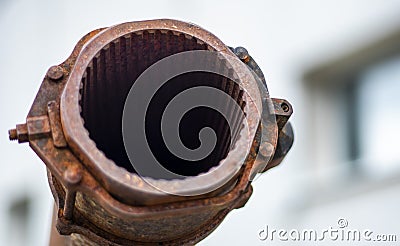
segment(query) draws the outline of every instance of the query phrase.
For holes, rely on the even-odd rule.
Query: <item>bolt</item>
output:
[[[249,59],[249,55],[247,50],[243,47],[236,47],[234,50],[235,55],[241,60],[245,62],[247,62]]]
[[[272,144],[267,142],[265,142],[261,144],[259,148],[259,152],[263,157],[267,158],[271,157],[274,151],[274,148]]]
[[[9,139],[12,141],[14,141],[18,139],[18,137],[17,130],[15,129],[11,129],[8,131],[9,135]]]
[[[29,140],[27,125],[25,124],[18,124],[17,123],[16,128],[12,129],[9,130],[9,138],[11,141],[18,140],[18,143],[22,143],[30,141]]]
[[[77,184],[81,181],[82,177],[82,174],[79,168],[71,167],[69,167],[64,173],[64,179],[71,185]]]
[[[50,67],[47,73],[47,77],[51,79],[52,80],[56,81],[62,78],[64,74],[64,71],[62,67],[60,66],[54,66]]]
[[[288,112],[289,111],[289,107],[286,103],[282,103],[281,106],[281,107],[284,112]]]

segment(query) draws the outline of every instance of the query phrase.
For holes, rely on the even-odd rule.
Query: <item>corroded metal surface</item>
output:
[[[75,66],[70,75],[61,98],[61,117],[67,140],[73,150],[102,184],[114,195],[128,203],[152,204],[184,198],[173,196],[167,196],[146,183],[134,173],[129,173],[115,165],[114,161],[106,157],[106,149],[100,150],[102,141],[92,141],[86,129],[82,123],[80,112],[79,101],[81,97],[77,88],[81,86],[81,78],[88,75],[87,68],[92,67],[91,71],[102,71],[106,70],[104,75],[97,75],[97,77],[104,77],[111,76],[112,72],[106,71],[114,68],[105,65],[108,57],[113,57],[113,55],[103,50],[106,45],[109,51],[112,47],[122,46],[121,37],[137,45],[140,50],[145,50],[147,54],[154,44],[157,33],[155,30],[160,30],[160,38],[165,33],[167,55],[191,49],[203,49],[214,50],[220,53],[234,57],[229,48],[222,43],[218,38],[205,30],[195,25],[177,21],[167,20],[160,21],[156,20],[121,24],[104,30],[87,43],[77,58]],[[195,189],[210,184],[216,174],[205,173],[190,178],[165,182],[162,180],[158,181],[161,186],[175,187],[177,191],[191,187]],[[237,142],[237,151],[231,153],[224,161],[230,165],[242,165],[235,160],[243,158],[244,153],[253,140],[247,138]],[[250,121],[250,131],[255,133],[258,123],[255,103],[248,100],[246,106],[255,120]],[[142,55],[138,63],[146,65],[146,61],[151,64],[150,58]],[[113,146],[122,141],[113,141],[114,138],[106,138],[109,146]],[[131,76],[144,70],[146,66],[131,70]],[[103,136],[106,131],[112,131],[114,127],[106,127],[105,125],[101,131]],[[104,117],[100,114],[95,117],[87,117],[101,121]],[[226,165],[226,171],[221,169],[220,173],[228,172],[230,166]],[[276,139],[270,138],[275,147]],[[248,91],[257,89],[249,86]],[[137,37],[138,35],[145,40],[140,41]],[[96,63],[101,69],[94,69]],[[83,114],[85,115],[85,104],[83,104]],[[160,54],[156,59],[160,59],[164,56]],[[151,30],[154,38],[149,37]],[[123,153],[117,153],[117,156],[123,156]],[[89,81],[94,80],[94,74]],[[99,109],[92,112],[106,110]],[[93,123],[84,121],[89,125]],[[169,40],[173,42],[168,45]],[[124,161],[119,159],[120,163]],[[109,44],[115,43],[113,46]]]
[[[92,243],[106,245],[142,245],[158,243],[169,245],[194,244],[209,235],[222,221],[231,210],[244,206],[252,193],[251,180],[255,175],[279,164],[293,144],[293,133],[287,121],[292,113],[291,105],[285,100],[275,98],[273,112],[277,124],[268,124],[255,113],[270,97],[261,70],[245,49],[239,48],[232,50],[209,32],[195,25],[173,20],[153,20],[148,21],[125,23],[111,27],[95,30],[86,35],[79,41],[71,55],[65,62],[49,69],[44,79],[27,118],[26,122],[9,131],[10,139],[28,143],[47,166],[49,183],[57,206],[57,229],[61,235],[71,235],[70,240],[73,245]],[[120,121],[100,123],[109,116],[101,106],[121,108],[130,84],[110,84],[110,81],[132,81],[153,62],[175,53],[188,50],[210,50],[218,52],[224,56],[236,56],[259,76],[263,84],[259,86],[246,83],[248,78],[243,71],[237,71],[247,91],[260,91],[260,98],[250,98],[238,87],[226,80],[211,79],[217,88],[225,91],[239,104],[249,119],[250,138],[237,133],[235,148],[229,150],[223,143],[213,158],[216,166],[235,165],[239,167],[230,180],[214,191],[200,195],[190,196],[177,196],[164,193],[150,186],[125,163],[120,140]],[[175,187],[177,190],[190,186],[197,188],[222,177],[206,171],[183,180],[159,180],[160,185]],[[215,122],[215,126],[222,129],[219,137],[226,138],[226,131],[222,122]],[[119,119],[121,110],[117,110],[109,117]],[[240,120],[235,125],[240,133]],[[233,70],[244,69],[237,65]],[[262,158],[256,158],[260,151]]]

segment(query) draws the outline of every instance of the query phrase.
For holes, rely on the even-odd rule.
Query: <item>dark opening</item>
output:
[[[159,60],[170,55],[189,50],[208,50],[208,46],[192,37],[170,32],[162,32],[158,30],[151,30],[140,33],[134,33],[117,39],[105,46],[90,63],[82,80],[81,99],[80,104],[82,109],[81,115],[84,120],[84,126],[89,132],[90,137],[101,151],[118,165],[131,172],[135,172],[125,151],[122,134],[122,117],[125,100],[132,85],[139,75],[147,68]],[[232,137],[226,119],[217,111],[209,108],[199,107],[188,112],[182,119],[179,126],[179,133],[182,141],[187,148],[196,149],[199,145],[198,132],[206,126],[213,128],[217,136],[217,146],[208,157],[194,162],[180,159],[169,152],[163,141],[160,127],[162,113],[170,100],[176,95],[184,90],[196,86],[210,86],[224,91],[228,94],[243,108],[242,92],[237,84],[220,75],[203,72],[192,72],[175,77],[162,86],[153,98],[148,108],[146,116],[146,135],[149,145],[159,162],[169,170],[178,174],[193,176],[209,170],[227,156],[231,140],[235,141],[242,124],[239,112],[234,111],[229,103],[221,101],[229,114],[235,122]]]

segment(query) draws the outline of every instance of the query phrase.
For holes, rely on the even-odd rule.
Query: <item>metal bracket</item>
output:
[[[47,107],[48,115],[36,116],[32,117],[28,117],[25,124],[17,124],[15,129],[9,130],[9,136],[10,140],[18,140],[19,143],[23,143],[29,141],[43,138],[52,137],[54,145],[59,148],[68,146],[64,136],[62,129],[60,117],[59,104],[55,101],[50,101]]]

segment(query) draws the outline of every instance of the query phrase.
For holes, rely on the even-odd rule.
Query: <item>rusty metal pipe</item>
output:
[[[47,166],[49,183],[57,206],[57,231],[63,235],[71,235],[71,243],[75,245],[93,243],[114,245],[151,244],[193,244],[204,238],[216,228],[231,210],[244,206],[252,192],[251,181],[256,173],[263,172],[280,163],[292,145],[293,135],[288,119],[292,113],[292,106],[284,99],[270,99],[262,71],[244,48],[231,49],[209,32],[195,25],[173,20],[152,20],[137,22],[125,23],[92,31],[79,41],[70,57],[60,65],[51,67],[43,81],[25,124],[20,124],[9,132],[10,139],[28,143]],[[186,64],[211,64],[226,72],[229,78],[211,72],[197,71],[181,74],[170,79],[156,94],[147,108],[145,131],[149,146],[159,162],[168,170],[186,177],[181,179],[161,178],[152,172],[142,175],[134,165],[124,144],[123,115],[129,93],[145,71],[158,62],[175,55],[195,51],[207,51],[217,53],[219,58],[213,61],[193,56],[185,57]],[[183,117],[179,127],[182,141],[188,148],[195,149],[200,143],[195,134],[205,126],[213,128],[217,138],[215,147],[206,158],[194,161],[178,158],[170,153],[163,142],[163,137],[159,130],[162,113],[174,96],[195,87],[210,87],[223,92],[233,100],[216,96],[214,100],[223,113],[203,107],[190,111],[190,117]],[[181,68],[185,65],[171,63],[167,71]],[[276,158],[272,158],[278,149]]]

